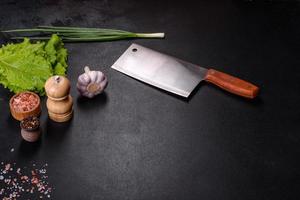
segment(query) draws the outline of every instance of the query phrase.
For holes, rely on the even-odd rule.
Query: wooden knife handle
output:
[[[244,97],[252,99],[256,97],[258,93],[259,89],[258,87],[250,83],[240,79],[227,74],[213,69],[209,69],[206,75],[205,80],[231,93]]]

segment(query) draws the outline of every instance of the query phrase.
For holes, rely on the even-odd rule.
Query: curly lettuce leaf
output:
[[[46,51],[50,61],[53,67],[54,73],[54,74],[59,75],[65,75],[67,66],[66,60],[67,56],[67,50],[65,49],[62,41],[61,38],[56,35],[52,35],[51,39],[48,42],[45,47],[45,51]]]
[[[56,35],[52,35],[51,39],[47,42],[41,42],[31,43],[29,39],[25,38],[22,43],[14,44],[9,44],[5,45],[0,48],[0,83],[6,88],[15,93],[27,90],[35,92],[41,95],[45,95],[44,89],[44,85],[46,81],[50,76],[58,74],[59,75],[65,75],[67,66],[66,59],[67,61],[67,51],[64,46],[60,38]]]

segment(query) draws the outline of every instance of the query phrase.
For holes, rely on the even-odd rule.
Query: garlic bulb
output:
[[[87,97],[91,98],[103,92],[103,91],[106,87],[108,82],[106,76],[100,71],[91,71],[87,65],[84,69],[85,73],[82,74],[78,77],[77,88],[80,94]]]

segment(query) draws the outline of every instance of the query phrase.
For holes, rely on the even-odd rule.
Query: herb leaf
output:
[[[31,43],[29,39],[26,37],[22,43],[14,44],[8,44],[0,48],[0,82],[4,87],[9,89],[15,93],[27,90],[35,92],[41,95],[45,95],[44,88],[44,84],[47,79],[54,74],[65,75],[67,66],[66,62],[67,58],[67,52],[63,45],[61,39],[56,35],[52,35],[51,39],[47,42],[41,42]]]

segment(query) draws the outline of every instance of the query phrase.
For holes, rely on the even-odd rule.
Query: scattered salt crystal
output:
[[[40,198],[41,199],[50,198],[51,191],[51,187],[49,187],[49,183],[47,181],[48,176],[47,175],[47,171],[45,167],[49,164],[44,164],[42,168],[33,167],[32,166],[30,170],[26,170],[26,167],[20,168],[17,167],[16,163],[10,164],[11,163],[4,164],[2,161],[2,167],[0,164],[0,184],[2,183],[6,185],[1,189],[0,187],[0,199],[4,200],[2,195],[6,195],[5,200],[9,200],[21,198],[30,192],[31,194],[38,193]],[[37,164],[33,164],[34,167]]]
[[[11,165],[9,163],[5,165],[5,170],[8,171],[10,169]]]
[[[36,184],[38,184],[39,180],[35,177],[34,176],[31,180],[31,183]]]
[[[19,179],[24,180],[28,180],[28,176],[21,176],[21,178]]]
[[[33,176],[36,176],[36,174],[34,170],[31,171],[31,172]]]
[[[11,180],[12,179],[4,179],[4,181],[8,186],[10,184]]]

